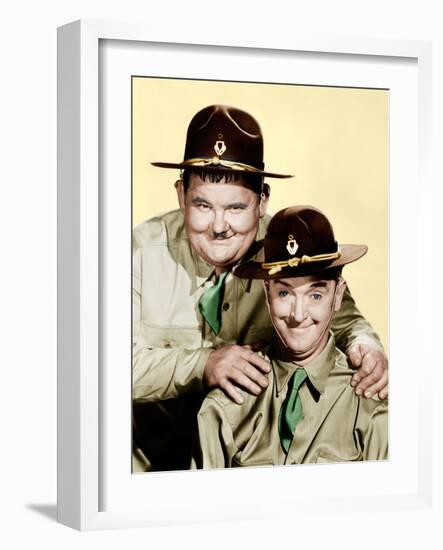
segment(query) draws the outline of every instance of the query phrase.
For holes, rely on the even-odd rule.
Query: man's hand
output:
[[[227,345],[214,350],[210,354],[204,369],[203,380],[208,388],[218,387],[237,404],[243,403],[243,398],[236,387],[237,386],[241,387],[253,395],[259,395],[268,385],[268,380],[266,374],[270,372],[271,368],[268,362],[259,355],[253,351],[259,346],[256,344],[252,345]]]
[[[385,399],[388,394],[388,361],[386,355],[379,348],[367,343],[356,343],[349,347],[346,354],[353,367],[358,369],[356,373],[352,376],[351,384],[355,389],[357,395],[363,395],[368,398],[378,393],[379,399]]]

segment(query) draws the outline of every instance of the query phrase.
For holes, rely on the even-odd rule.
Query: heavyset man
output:
[[[368,251],[365,245],[337,245],[331,225],[323,213],[312,207],[300,206],[283,209],[272,218],[264,241],[264,262],[249,261],[235,269],[236,276],[263,280],[271,319],[275,330],[274,338],[266,353],[271,365],[268,387],[257,397],[244,392],[244,402],[239,406],[218,389],[211,391],[204,401],[198,416],[199,444],[196,449],[193,466],[200,468],[224,468],[228,467],[353,461],[386,459],[388,454],[388,402],[356,396],[349,383],[353,373],[349,367],[345,355],[335,347],[333,332],[329,330],[333,314],[340,309],[346,284],[341,275],[343,266],[360,258]]]
[[[159,167],[181,169],[182,177],[176,184],[180,209],[151,219],[139,225],[134,231],[133,330],[134,471],[141,471],[189,468],[191,453],[196,431],[196,414],[207,391],[218,386],[237,404],[244,400],[240,388],[258,396],[268,385],[269,364],[256,352],[272,338],[273,328],[268,313],[262,284],[255,280],[241,280],[233,276],[232,269],[248,260],[260,258],[263,238],[270,218],[266,214],[270,191],[263,178],[284,178],[288,176],[265,171],[263,160],[263,141],[259,124],[250,114],[232,107],[216,105],[203,109],[194,116],[189,125],[183,162],[174,163],[153,163]],[[360,367],[354,378],[357,394],[373,395],[387,392],[387,361],[377,336],[358,310],[350,294],[346,291],[341,309],[334,316],[332,327],[338,344],[355,367]]]

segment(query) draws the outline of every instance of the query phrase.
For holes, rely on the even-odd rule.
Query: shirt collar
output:
[[[215,268],[210,264],[203,259],[194,251],[192,247],[189,242],[189,244],[196,269],[196,286],[202,286],[206,282],[214,277],[215,273]]]
[[[330,330],[328,340],[326,345],[322,352],[310,362],[304,365],[299,365],[294,362],[287,362],[277,359],[273,359],[274,372],[276,381],[277,395],[286,387],[290,379],[296,368],[301,367],[305,369],[309,380],[312,385],[318,393],[323,394],[329,374],[335,363],[336,356],[335,341],[332,333]]]

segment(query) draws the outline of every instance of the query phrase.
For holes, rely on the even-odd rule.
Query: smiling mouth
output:
[[[300,331],[298,332],[304,331],[314,326],[314,324],[311,324],[307,326],[288,326],[289,330],[294,331]]]
[[[223,243],[230,240],[234,235],[230,235],[226,236],[221,236],[223,237],[216,236],[218,237],[210,236],[209,238],[210,242],[215,243]]]

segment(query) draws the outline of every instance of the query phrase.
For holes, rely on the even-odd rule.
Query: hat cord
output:
[[[236,161],[222,160],[219,157],[215,156],[212,158],[194,158],[188,159],[182,162],[182,165],[190,166],[205,167],[212,165],[216,166],[221,166],[227,168],[239,170],[247,172],[257,173],[261,173],[261,170],[253,166]]]
[[[262,268],[269,271],[268,275],[272,275],[281,271],[285,267],[296,267],[301,264],[311,263],[316,262],[338,259],[341,255],[341,251],[339,249],[337,252],[324,254],[315,255],[315,256],[304,255],[300,258],[296,257],[283,261],[272,262],[262,263]]]

